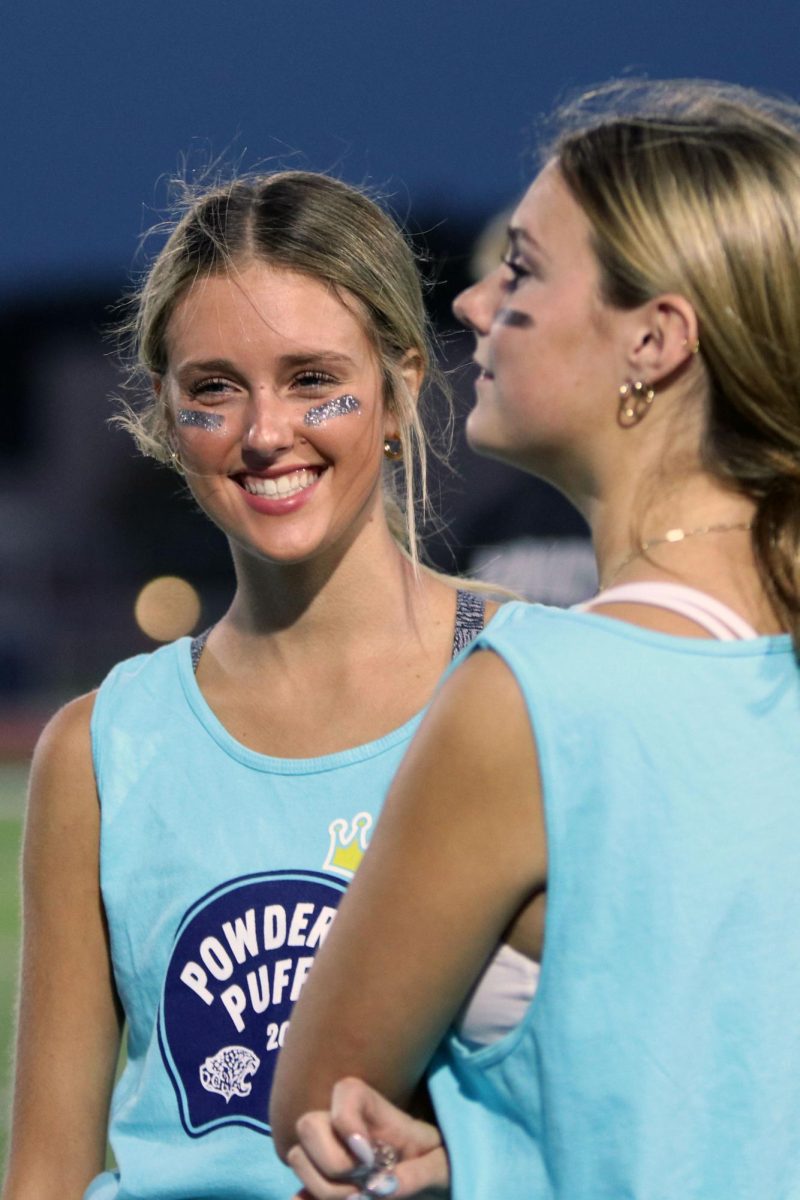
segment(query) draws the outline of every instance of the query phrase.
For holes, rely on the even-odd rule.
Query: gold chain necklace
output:
[[[679,543],[691,537],[714,533],[722,533],[734,531],[751,531],[753,522],[737,522],[735,523],[716,523],[687,530],[680,528],[674,528],[667,531],[664,535],[641,542],[638,547],[624,558],[617,566],[611,575],[601,586],[602,591],[610,586],[627,566],[653,548],[661,545]]]

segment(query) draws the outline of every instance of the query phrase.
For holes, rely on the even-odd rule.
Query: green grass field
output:
[[[18,868],[25,786],[27,771],[25,767],[2,764],[0,768],[0,1178],[4,1169],[10,1098],[12,1050],[19,937],[19,872]]]

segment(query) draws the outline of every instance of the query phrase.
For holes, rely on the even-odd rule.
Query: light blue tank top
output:
[[[537,738],[547,826],[549,873],[545,943],[539,989],[522,1023],[502,1040],[476,1050],[450,1034],[431,1073],[431,1089],[453,1162],[455,1200],[784,1200],[800,1199],[800,731],[800,676],[788,636],[735,642],[670,637],[596,615],[508,604],[475,643],[500,653],[520,684]],[[491,846],[492,805],[487,797],[487,846]]]
[[[340,753],[304,760],[270,758],[247,749],[232,738],[209,709],[194,679],[188,638],[174,644],[116,666],[98,692],[92,727],[94,761],[101,801],[101,885],[109,925],[114,976],[128,1021],[128,1062],[114,1094],[109,1135],[119,1170],[98,1176],[85,1194],[93,1200],[198,1200],[203,1196],[234,1200],[289,1200],[298,1182],[275,1154],[267,1120],[271,1077],[293,1003],[367,843],[370,827],[420,717],[381,739]]]

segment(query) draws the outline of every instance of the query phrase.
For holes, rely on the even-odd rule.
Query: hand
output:
[[[359,1079],[345,1078],[333,1087],[330,1110],[305,1113],[296,1124],[298,1142],[289,1152],[287,1160],[305,1187],[298,1198],[320,1200],[344,1200],[355,1196],[407,1198],[424,1195],[441,1199],[449,1194],[449,1165],[439,1130],[435,1126],[409,1116]],[[380,1154],[375,1162],[375,1147],[380,1144],[397,1152],[397,1164],[381,1170]]]

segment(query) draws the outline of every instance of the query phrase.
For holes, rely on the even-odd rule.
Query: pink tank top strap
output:
[[[760,636],[754,628],[724,603],[701,591],[681,584],[675,584],[665,581],[644,581],[616,586],[601,592],[591,600],[577,607],[579,611],[588,611],[605,604],[621,602],[646,604],[661,607],[691,619],[718,640],[746,640],[756,638]]]

